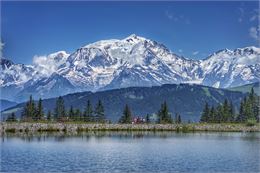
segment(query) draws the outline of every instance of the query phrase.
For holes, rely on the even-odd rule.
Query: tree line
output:
[[[165,100],[161,105],[160,109],[158,110],[157,117],[156,123],[164,124],[175,123],[181,123],[181,118],[180,114],[176,113],[175,118],[176,119],[173,119],[170,112],[169,111],[168,106]],[[118,122],[120,123],[127,124],[132,123],[133,117],[132,112],[129,106],[126,104],[123,111],[123,115],[120,118]],[[145,123],[151,123],[151,115],[147,114],[145,118]]]
[[[248,96],[244,97],[244,99],[240,102],[240,106],[239,111],[236,111],[233,106],[232,102],[225,99],[223,103],[215,107],[213,106],[210,107],[208,103],[205,103],[205,105],[201,115],[200,122],[215,123],[229,122],[233,122],[242,123],[250,121],[253,122],[259,122],[259,96],[256,95],[253,88],[252,88]]]
[[[44,109],[42,103],[42,99],[40,98],[36,104],[31,95],[29,99],[29,100],[25,105],[22,111],[21,116],[21,121],[39,121],[43,120],[54,121],[76,121],[95,122],[104,123],[106,120],[104,111],[104,107],[100,99],[94,108],[92,106],[89,100],[87,102],[84,111],[82,111],[79,109],[74,109],[71,105],[69,110],[65,110],[64,100],[62,97],[58,97],[56,101],[56,105],[53,112],[49,110],[45,116],[44,111]],[[16,117],[14,113],[13,113],[8,117],[6,121],[16,121]]]
[[[55,107],[53,112],[49,110],[45,116],[44,110],[41,97],[36,104],[31,95],[28,102],[25,105],[22,111],[21,116],[21,121],[39,121],[43,120],[52,121],[75,121],[94,122],[103,123],[108,122],[105,115],[104,107],[100,99],[95,106],[92,106],[90,100],[88,100],[83,111],[76,109],[72,105],[67,111],[65,108],[64,101],[62,97],[57,98]],[[243,123],[245,122],[252,121],[259,122],[259,96],[256,95],[252,87],[250,94],[241,101],[239,111],[235,110],[232,102],[225,99],[223,103],[216,106],[211,106],[206,102],[201,115],[200,122],[212,123],[235,122]],[[165,100],[161,105],[161,106],[157,113],[157,119],[153,122],[158,123],[182,123],[181,114],[176,113],[174,120],[172,117],[167,104]],[[130,108],[126,103],[122,115],[118,122],[121,123],[132,123],[134,117]],[[14,113],[12,113],[7,119],[6,121],[17,121]],[[151,117],[148,113],[145,117],[145,122],[148,123],[152,122]]]
[[[95,107],[92,106],[90,100],[88,100],[83,111],[76,109],[72,106],[67,110],[66,110],[63,97],[59,97],[57,98],[55,107],[53,112],[49,110],[45,115],[44,110],[41,97],[36,104],[31,95],[23,108],[21,115],[21,121],[27,122],[36,121],[73,121],[94,122],[103,123],[108,122],[105,115],[104,107],[100,99],[97,103]],[[172,118],[168,108],[166,101],[161,104],[160,110],[158,110],[156,123],[181,123],[181,118],[180,114],[176,114],[174,119]],[[130,108],[126,103],[122,115],[119,120],[118,123],[132,123],[134,117]],[[13,113],[5,120],[11,122],[17,121],[15,114],[16,113]],[[147,114],[144,119],[145,119],[145,123],[151,123],[151,115]]]

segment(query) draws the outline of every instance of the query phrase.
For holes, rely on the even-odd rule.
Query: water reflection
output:
[[[94,131],[92,132],[70,133],[51,133],[47,132],[43,133],[23,133],[15,134],[9,133],[2,136],[1,151],[1,162],[0,172],[39,172],[40,169],[43,172],[133,172],[137,173],[144,172],[260,172],[259,146],[260,142],[260,133],[237,133],[223,132],[219,133],[207,132],[187,133],[165,132],[115,131]]]
[[[213,139],[223,140],[239,138],[241,140],[256,140],[260,142],[260,133],[256,132],[247,133],[231,132],[194,132],[188,133],[160,131],[103,131],[90,131],[88,132],[65,133],[63,132],[47,132],[25,133],[7,133],[3,136],[1,136],[1,141],[4,142],[9,139],[18,138],[24,140],[22,141],[30,142],[34,141],[39,142],[45,141],[50,139],[57,142],[62,142],[70,138],[76,138],[88,141],[89,140],[94,137],[97,140],[105,138],[131,139],[136,140],[146,138],[157,138],[166,139],[171,137],[178,138],[189,137],[193,136],[202,137],[205,139],[209,139],[215,138]]]

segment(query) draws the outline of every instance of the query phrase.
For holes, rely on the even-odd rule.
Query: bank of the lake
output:
[[[181,124],[100,124],[78,123],[11,123],[1,122],[0,133],[3,134],[7,132],[18,133],[31,132],[29,133],[40,132],[48,132],[54,131],[67,132],[72,133],[82,131],[125,131],[123,130],[130,131],[181,131],[185,132],[194,131],[200,131],[223,132],[260,132],[260,125],[258,124],[250,126],[246,124],[209,124],[203,123]]]

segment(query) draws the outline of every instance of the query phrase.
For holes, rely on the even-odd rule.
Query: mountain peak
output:
[[[132,34],[130,35],[124,39],[123,40],[129,41],[130,40],[134,41],[133,40],[139,41],[148,40],[146,38],[139,36],[135,34]]]
[[[63,58],[64,57],[65,58],[69,56],[71,54],[69,54],[65,51],[59,51],[48,55],[48,57],[59,57]]]
[[[257,53],[255,54],[260,54],[260,48],[253,46],[247,46],[249,47],[239,48],[235,49],[234,52],[239,53],[248,53],[252,54]]]
[[[2,58],[0,58],[0,63],[2,68],[6,67],[4,66],[9,67],[14,64],[10,59]]]

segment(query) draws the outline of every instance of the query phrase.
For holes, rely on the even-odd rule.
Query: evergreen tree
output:
[[[149,113],[148,115],[147,113],[145,120],[146,118],[146,123],[150,123],[151,122],[150,117]]]
[[[123,114],[119,121],[119,123],[123,123],[130,124],[132,121],[132,114],[130,109],[128,105],[126,104],[124,109]]]
[[[252,86],[249,96],[249,98],[252,109],[252,113],[251,111],[252,116],[255,120],[259,121],[259,104],[260,104],[259,100],[259,96],[256,95]]]
[[[69,109],[68,115],[70,119],[70,120],[75,119],[75,113],[73,107],[74,106],[70,106],[70,111]]]
[[[161,103],[161,107],[159,111],[158,112],[158,123],[172,123],[172,119],[170,114],[168,108],[166,101],[162,104]]]
[[[233,105],[232,101],[230,101],[229,106],[229,113],[228,122],[234,122],[235,120],[235,114]]]
[[[84,120],[88,122],[92,121],[93,117],[93,113],[92,106],[90,100],[88,100],[87,103],[87,105],[85,109],[84,116]]]
[[[226,98],[224,101],[223,108],[223,112],[221,120],[221,122],[227,122],[229,118],[230,114],[230,110],[228,101]]]
[[[251,88],[251,90],[248,96],[243,99],[240,104],[239,114],[236,119],[237,122],[245,122],[249,120],[254,121],[258,121],[259,123],[259,96],[256,95],[253,88]]]
[[[245,120],[247,121],[249,119],[254,119],[255,118],[253,114],[252,100],[250,100],[250,96],[249,98],[245,98],[244,102],[244,106]]]
[[[254,110],[253,109],[255,117],[255,118],[257,121],[258,123],[260,120],[260,111],[259,113],[260,107],[260,97],[258,96],[256,96],[255,103],[253,108]]]
[[[239,114],[237,118],[236,117],[236,122],[244,122],[246,120],[245,111],[245,102],[246,100],[245,99],[241,101],[240,104]]]
[[[200,120],[200,122],[208,122],[209,118],[209,114],[210,112],[208,103],[206,101],[205,106],[202,113]]]
[[[59,119],[63,117],[65,117],[66,113],[65,110],[64,101],[62,97],[60,96],[59,96],[56,102],[56,104],[54,116],[55,119]]]
[[[82,117],[80,109],[76,109],[75,114],[76,120],[81,121],[81,115]]]
[[[214,123],[215,121],[215,113],[216,115],[214,106],[212,106],[209,113],[209,117],[208,122]]]
[[[177,123],[180,124],[181,124],[182,120],[181,121],[181,116],[182,115],[178,114],[177,119]]]
[[[222,122],[223,117],[222,119],[223,112],[223,108],[222,105],[218,105],[216,108],[215,113],[214,122],[218,123]]]
[[[21,115],[24,120],[29,121],[35,119],[36,112],[34,100],[33,99],[31,94],[28,102],[26,102],[24,109],[23,108],[22,113]]]
[[[105,119],[104,108],[100,99],[97,104],[95,109],[96,119],[97,122],[101,122],[101,123],[105,122]]]
[[[51,119],[51,111],[49,110],[47,114],[47,120],[50,121]]]
[[[36,118],[35,116],[36,120],[42,120],[44,116],[43,108],[42,103],[42,99],[40,98],[38,102],[37,111],[36,110],[37,114],[36,112]]]

